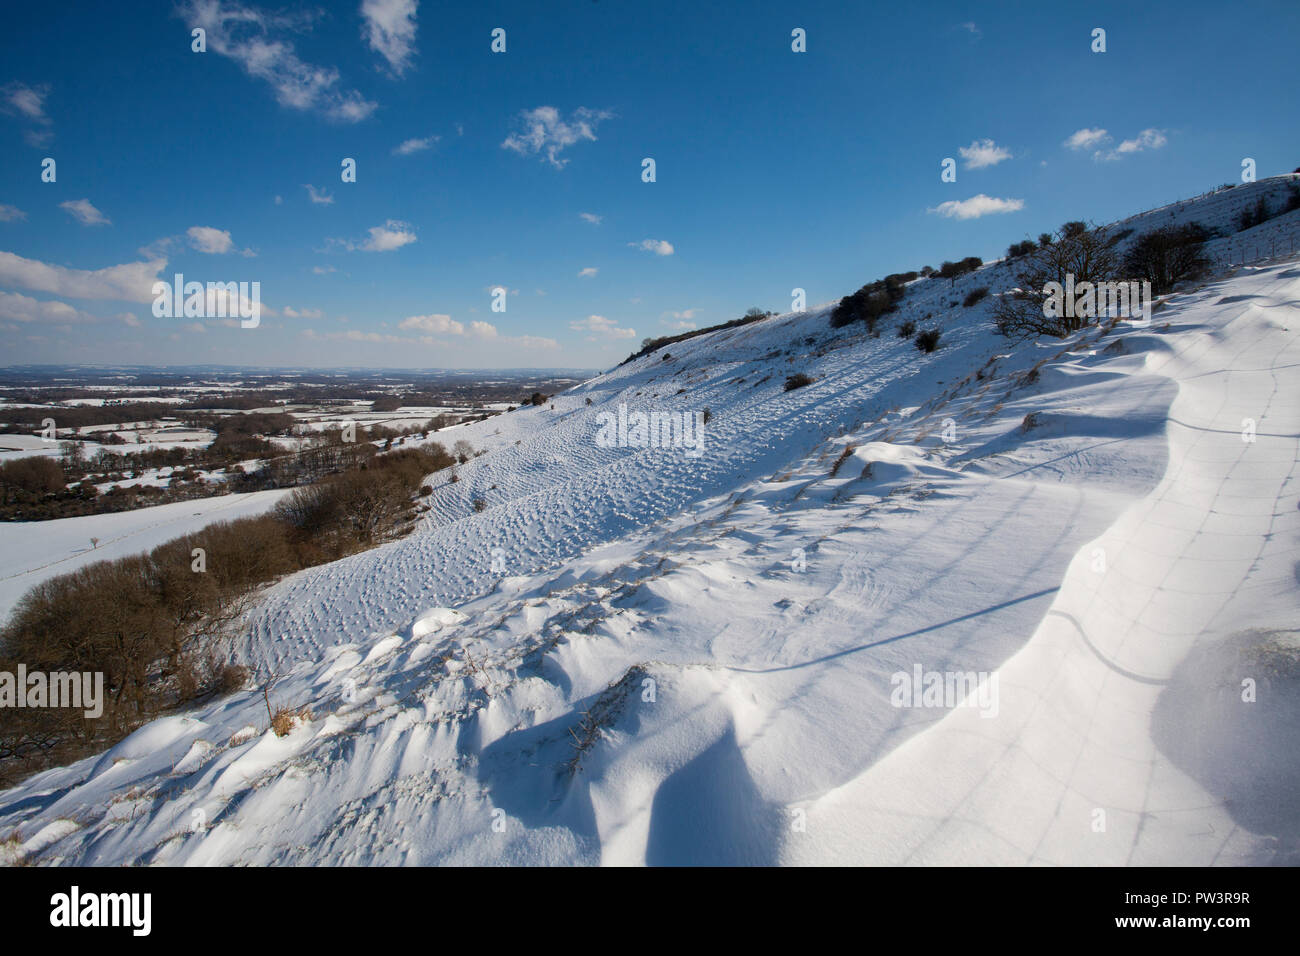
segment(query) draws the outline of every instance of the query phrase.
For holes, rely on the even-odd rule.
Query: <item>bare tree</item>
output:
[[[1074,315],[1053,315],[1047,306],[1049,294],[1046,288],[1050,282],[1062,286],[1111,281],[1118,267],[1113,238],[1103,229],[1072,222],[1063,227],[1052,240],[1026,255],[1017,279],[1017,288],[998,296],[992,308],[992,313],[1000,332],[1014,338],[1027,338],[1045,334],[1063,337],[1090,323],[1091,318]]]
[[[1169,226],[1146,233],[1134,241],[1124,259],[1123,268],[1128,278],[1149,280],[1154,294],[1169,292],[1178,282],[1199,277],[1209,268],[1209,261],[1201,247],[1209,235],[1201,225],[1194,223],[1182,226]]]

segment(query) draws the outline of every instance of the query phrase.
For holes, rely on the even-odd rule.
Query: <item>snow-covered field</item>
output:
[[[985,303],[959,306],[972,287],[1009,288],[1013,271],[999,262],[957,280],[918,279],[879,337],[829,327],[825,308],[697,337],[616,368],[552,400],[449,431],[487,453],[436,479],[426,523],[406,540],[291,576],[269,588],[249,617],[239,652],[264,678],[277,673],[273,703],[309,708],[311,716],[283,739],[271,732],[259,688],[151,723],[104,755],[40,774],[0,796],[0,839],[17,831],[28,857],[44,863],[616,864],[897,863],[1243,864],[1300,862],[1299,636],[1300,262],[1289,257],[1228,270],[1166,300],[1148,327],[1089,328],[1068,339],[1015,344],[994,334]],[[618,409],[709,415],[703,449],[606,447],[596,436]],[[1150,212],[1128,224],[1225,223],[1263,191],[1277,204],[1291,176]],[[902,320],[944,330],[940,351],[926,356],[892,331]],[[1300,211],[1250,229],[1255,242],[1291,242],[1300,228]],[[1224,264],[1243,234],[1209,244]],[[814,383],[786,392],[785,377],[798,371]],[[901,695],[918,671],[926,693]],[[932,674],[952,692],[931,697]]]
[[[122,512],[30,522],[7,522],[0,526],[0,619],[6,619],[23,593],[42,580],[72,571],[85,564],[146,552],[167,541],[194,532],[211,523],[260,514],[270,509],[288,490],[283,489],[242,494],[234,494],[154,506]],[[98,546],[92,546],[91,538],[98,538]]]

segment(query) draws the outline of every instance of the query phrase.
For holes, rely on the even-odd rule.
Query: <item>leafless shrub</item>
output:
[[[1048,294],[1044,287],[1053,282],[1065,286],[1069,275],[1075,285],[1111,281],[1117,272],[1117,259],[1112,239],[1104,229],[1088,228],[1084,223],[1066,223],[1053,241],[1027,254],[1017,278],[1017,288],[996,297],[991,311],[1001,334],[1016,338],[1028,338],[1046,334],[1063,337],[1089,324],[1094,318],[1075,315],[1055,317],[1047,314]]]

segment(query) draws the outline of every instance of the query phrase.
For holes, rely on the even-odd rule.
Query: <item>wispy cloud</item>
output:
[[[0,89],[0,96],[8,110],[22,115],[31,120],[44,123],[49,122],[49,117],[45,114],[44,101],[49,91],[49,86],[31,87],[19,82],[13,82]]]
[[[982,37],[982,33],[978,26],[973,22],[965,22],[957,25],[956,29],[962,30],[968,32],[973,38],[978,39]]]
[[[0,204],[0,222],[7,222],[24,220],[28,217],[25,212],[13,206],[4,204]]]
[[[470,323],[469,335],[482,340],[489,340],[499,344],[514,346],[530,349],[553,349],[558,348],[558,342],[551,338],[526,335],[522,336],[502,336],[494,325],[490,323],[476,320]]]
[[[436,135],[431,135],[424,138],[412,138],[406,140],[392,150],[394,155],[408,155],[432,148],[441,138]]]
[[[14,81],[0,88],[0,110],[11,115],[19,115],[35,124],[38,128],[29,130],[23,135],[30,146],[41,147],[48,145],[53,137],[52,122],[45,110],[45,101],[50,89],[48,85],[32,86]]]
[[[927,211],[946,217],[964,220],[978,218],[986,215],[1015,212],[1023,209],[1024,201],[1020,199],[1007,199],[991,197],[984,194],[979,194],[965,200],[944,202]]]
[[[1164,131],[1153,128],[1149,128],[1140,132],[1137,137],[1122,141],[1116,149],[1106,152],[1098,152],[1094,158],[1105,161],[1113,161],[1134,153],[1162,148],[1168,141]]]
[[[595,277],[598,273],[598,268],[594,267],[584,267],[578,274],[579,277]]]
[[[112,222],[87,199],[60,202],[59,207],[65,210],[84,226],[108,225]]]
[[[1011,152],[1003,147],[997,146],[992,139],[973,141],[969,147],[959,147],[959,153],[965,161],[966,169],[977,169],[989,167],[1011,158]]]
[[[382,225],[369,227],[369,238],[360,241],[335,239],[329,240],[331,244],[338,245],[350,251],[386,252],[395,250],[418,240],[412,226],[399,220],[389,219]]]
[[[464,325],[445,314],[415,315],[404,319],[399,324],[399,329],[419,331],[434,334],[442,334],[463,335],[465,331]]]
[[[444,314],[409,316],[398,323],[399,330],[419,334],[405,336],[376,332],[367,332],[355,329],[339,332],[318,333],[310,328],[303,330],[302,336],[311,340],[334,340],[383,344],[420,345],[446,347],[453,344],[468,344],[473,340],[490,341],[496,345],[511,346],[534,350],[559,348],[555,339],[533,336],[502,336],[493,324],[482,321],[473,321],[468,327]]]
[[[304,188],[308,191],[310,200],[313,204],[334,204],[334,197],[323,190],[317,190],[312,184],[304,184]]]
[[[1110,140],[1107,130],[1102,128],[1081,128],[1075,132],[1062,143],[1065,148],[1076,151],[1080,151],[1094,148]]]
[[[593,225],[599,225],[603,219],[602,215],[586,212],[582,212],[578,214],[582,220]]]
[[[364,21],[363,35],[370,47],[384,58],[391,72],[396,76],[401,76],[409,66],[415,51],[416,23],[418,0],[363,0],[360,11]]]
[[[340,122],[359,122],[373,114],[377,104],[364,98],[358,91],[341,88],[339,71],[335,68],[307,63],[298,56],[293,41],[284,35],[309,30],[312,17],[305,15],[278,15],[266,13],[239,3],[220,0],[191,0],[177,12],[192,26],[205,29],[208,50],[233,60],[250,76],[265,82],[271,87],[278,103],[287,108],[316,113]]]
[[[678,311],[674,310],[664,313],[665,317],[661,317],[660,324],[669,328],[680,331],[693,329],[697,327],[694,320],[697,316],[699,310],[692,308]],[[669,321],[668,316],[674,321]]]
[[[559,156],[565,149],[581,141],[596,141],[595,130],[599,123],[613,117],[611,112],[580,107],[566,121],[555,107],[541,106],[521,113],[518,119],[518,129],[503,141],[502,147],[523,155],[544,154],[546,161],[556,168],[563,168],[569,161]]]
[[[660,256],[669,256],[673,255],[675,251],[673,245],[669,242],[665,240],[651,239],[645,239],[639,242],[628,243],[629,246],[654,253]]]
[[[570,322],[570,330],[589,333],[587,337],[588,341],[594,341],[600,338],[609,339],[635,338],[636,334],[635,330],[630,328],[619,328],[615,321],[602,316],[593,314],[583,319]]]

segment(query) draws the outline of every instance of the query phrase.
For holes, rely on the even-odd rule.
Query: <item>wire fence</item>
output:
[[[1231,238],[1222,241],[1220,246],[1209,256],[1217,267],[1226,268],[1281,258],[1293,257],[1300,249],[1300,221],[1284,223],[1282,230],[1270,232],[1267,236]]]

